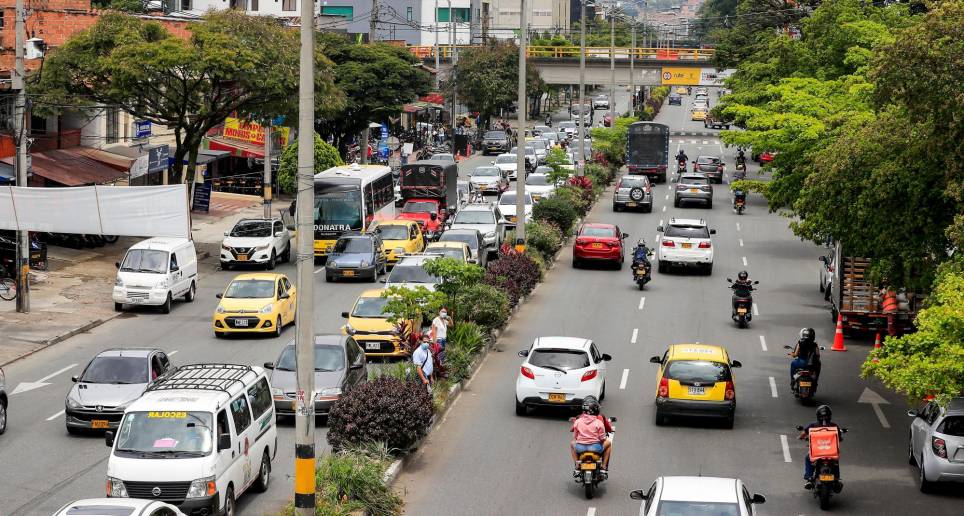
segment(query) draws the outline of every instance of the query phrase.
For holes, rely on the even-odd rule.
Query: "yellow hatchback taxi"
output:
[[[731,370],[743,366],[739,361],[731,361],[725,349],[719,346],[703,344],[676,344],[669,347],[662,357],[654,356],[649,361],[659,365],[656,399],[655,423],[662,426],[670,416],[705,417],[723,418],[727,428],[732,428],[734,421],[736,404],[735,387]]]
[[[377,222],[373,230],[379,235],[382,240],[388,265],[395,265],[403,254],[421,253],[425,247],[425,239],[417,221],[395,219]]]
[[[213,329],[216,337],[220,338],[229,333],[269,333],[275,336],[280,336],[284,326],[295,322],[296,302],[296,289],[284,274],[270,273],[251,273],[236,276],[229,284],[223,293],[216,294],[220,301],[213,317]]]
[[[688,94],[688,89],[684,86],[678,86],[676,89],[676,93],[680,95],[684,95]]]
[[[696,108],[691,111],[691,121],[704,121],[706,117],[706,110],[701,108]]]
[[[382,296],[384,289],[370,289],[362,292],[349,312],[342,312],[342,316],[347,319],[347,324],[342,327],[342,334],[352,335],[367,357],[399,357],[408,356],[409,352],[408,347],[404,344],[403,339],[407,340],[413,326],[410,321],[406,322],[402,331],[397,328],[395,324],[389,321],[390,315],[382,312],[389,299]]]
[[[454,241],[445,241],[441,242],[432,242],[427,245],[424,252],[428,254],[438,254],[444,257],[450,257],[465,263],[476,263],[471,257],[471,251],[466,243]]]

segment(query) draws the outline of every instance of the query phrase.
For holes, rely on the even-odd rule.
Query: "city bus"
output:
[[[374,221],[394,219],[396,215],[394,185],[391,167],[383,165],[367,165],[351,164],[331,168],[314,176],[314,205],[313,209],[314,225],[314,253],[316,257],[326,256],[339,237],[346,232],[365,232],[372,226]]]
[[[668,125],[650,122],[634,122],[627,129],[627,142],[626,163],[630,174],[636,174],[647,175],[651,181],[665,182],[667,178],[667,169],[669,157],[669,144],[670,130]]]

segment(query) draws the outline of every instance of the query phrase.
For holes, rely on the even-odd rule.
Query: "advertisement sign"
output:
[[[702,69],[689,67],[672,67],[662,66],[661,81],[661,85],[698,85],[700,82]]]
[[[701,86],[711,86],[724,87],[724,81],[732,75],[737,70],[731,69],[718,70],[714,68],[702,68],[699,84]]]
[[[152,125],[150,121],[144,120],[136,120],[133,122],[134,136],[135,139],[140,139],[150,137],[152,134]]]
[[[265,131],[263,126],[257,123],[229,117],[225,119],[223,133],[223,137],[262,146],[264,145],[264,135]],[[273,127],[273,132],[278,135],[282,146],[286,146],[289,142],[290,128],[286,127]]]

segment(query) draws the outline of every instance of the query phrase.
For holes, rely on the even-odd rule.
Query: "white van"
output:
[[[122,261],[115,264],[118,270],[112,295],[115,311],[122,311],[125,304],[162,306],[162,313],[169,313],[173,299],[183,296],[185,301],[192,302],[196,296],[198,277],[197,255],[193,241],[181,238],[166,238],[156,237],[136,243],[127,252]]]
[[[277,431],[270,383],[263,368],[243,365],[223,364],[194,364],[180,367],[148,388],[144,395],[128,407],[116,432],[108,431],[105,435],[107,445],[112,447],[107,466],[106,493],[108,497],[146,498],[172,504],[188,515],[236,514],[236,499],[250,487],[260,492],[267,490],[277,443]]]

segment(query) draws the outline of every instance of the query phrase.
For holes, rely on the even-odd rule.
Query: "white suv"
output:
[[[548,407],[564,407],[572,409],[579,409],[584,399],[591,394],[601,401],[605,396],[606,364],[612,357],[607,354],[601,354],[594,343],[589,339],[573,337],[538,337],[529,350],[520,350],[519,355],[525,359],[520,368],[516,383],[516,415],[526,415],[529,407],[539,406]]]
[[[505,230],[505,224],[504,219],[498,207],[488,203],[478,203],[467,205],[457,212],[448,229],[476,229],[482,234],[485,246],[489,253],[496,253],[503,242]]]
[[[418,286],[424,287],[431,291],[435,290],[440,279],[427,273],[423,266],[427,261],[438,258],[438,255],[426,254],[404,256],[397,262],[387,278],[383,280],[387,288],[397,286],[412,289]]]
[[[709,229],[703,219],[679,219],[673,218],[666,227],[658,226],[659,235],[657,244],[658,272],[665,273],[671,265],[690,265],[702,268],[705,274],[710,275],[712,271],[714,254],[711,236],[717,232],[713,229]]]
[[[220,254],[221,269],[227,270],[233,265],[252,263],[263,265],[269,270],[274,269],[278,260],[286,262],[290,260],[290,233],[280,218],[270,219],[240,219],[231,230],[224,233],[225,238],[222,243]]]

